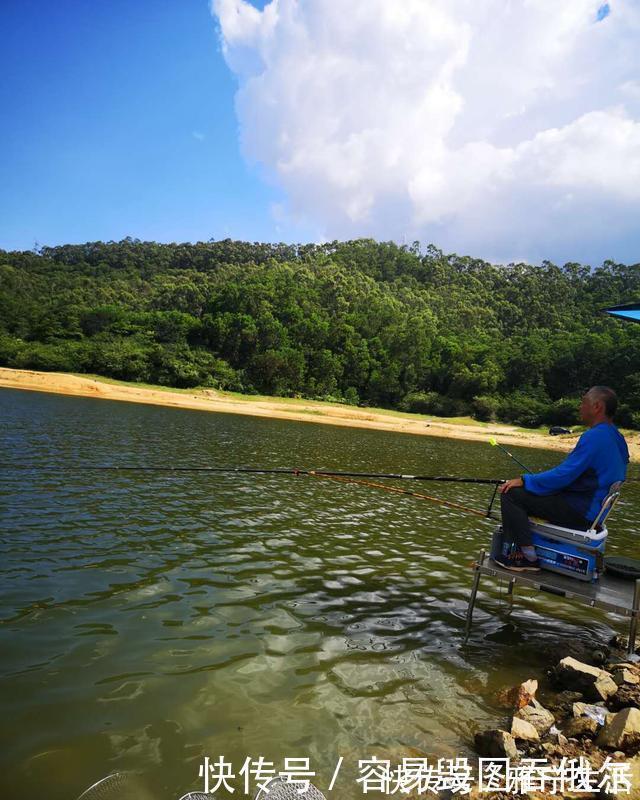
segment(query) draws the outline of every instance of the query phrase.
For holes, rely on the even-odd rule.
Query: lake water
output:
[[[626,626],[615,617],[551,597],[520,591],[514,613],[508,614],[497,584],[484,581],[470,643],[461,645],[471,580],[470,561],[489,540],[492,524],[409,497],[310,477],[90,471],[90,465],[261,466],[510,477],[518,472],[497,449],[485,444],[67,397],[1,389],[0,394],[0,707],[0,797],[72,800],[97,779],[119,770],[138,771],[151,799],[171,800],[202,785],[197,773],[204,756],[223,756],[237,774],[247,757],[269,759],[281,770],[284,758],[309,758],[317,786],[326,791],[339,756],[345,758],[332,795],[340,799],[362,796],[354,779],[358,758],[466,755],[475,730],[500,723],[502,713],[493,700],[497,688],[542,674],[551,655],[575,639],[595,646]],[[608,551],[640,556],[636,535],[640,523],[639,484],[628,484],[612,525]],[[410,488],[483,509],[491,496],[489,487],[411,483]],[[517,455],[535,470],[554,465],[559,453],[518,448]]]

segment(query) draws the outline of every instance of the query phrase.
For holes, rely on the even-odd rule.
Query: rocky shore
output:
[[[527,797],[616,797],[640,800],[640,655],[627,656],[623,648],[625,643],[616,637],[604,648],[577,658],[572,655],[565,656],[551,666],[546,679],[539,685],[537,680],[529,679],[518,686],[502,690],[495,700],[506,712],[502,727],[479,732],[475,736],[475,750],[483,758],[509,759],[517,765],[528,759],[538,759],[550,765],[560,765],[572,760],[586,759],[594,770],[601,770],[605,764],[626,763],[625,772],[629,776],[630,790],[619,792],[596,791],[567,794],[527,793]],[[523,797],[517,794],[483,792],[476,796],[485,798]]]

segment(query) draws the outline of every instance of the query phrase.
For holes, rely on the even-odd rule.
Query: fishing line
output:
[[[325,478],[330,480],[360,485],[409,496],[433,502],[440,505],[484,518],[494,518],[490,512],[484,512],[456,503],[422,493],[420,493],[398,487],[393,487],[368,481],[361,480],[323,473],[309,473],[315,477]]]

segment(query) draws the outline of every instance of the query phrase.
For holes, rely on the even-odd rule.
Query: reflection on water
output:
[[[404,755],[464,755],[475,730],[496,720],[495,689],[542,671],[550,653],[571,638],[595,643],[610,635],[615,618],[548,596],[528,595],[508,616],[497,585],[485,584],[469,646],[461,646],[471,576],[468,565],[491,534],[491,524],[408,497],[309,477],[89,471],[90,464],[300,467],[510,477],[514,472],[504,455],[488,445],[298,423],[0,390],[0,439],[4,463],[34,467],[28,471],[5,469],[1,473],[0,698],[7,725],[0,735],[0,795],[6,799],[44,790],[50,800],[74,797],[103,775],[121,770],[139,771],[153,797],[170,799],[199,786],[198,766],[204,755],[223,755],[238,770],[247,756],[271,759],[280,769],[285,757],[309,757],[320,788],[327,789],[338,756],[345,756],[344,776],[333,790],[338,799],[361,793],[349,776],[358,759],[381,753],[398,762]],[[617,510],[608,551],[637,555],[638,490],[629,485]],[[434,494],[458,502],[486,508],[489,487],[439,484]],[[524,450],[521,457],[536,470],[557,463],[558,453]]]

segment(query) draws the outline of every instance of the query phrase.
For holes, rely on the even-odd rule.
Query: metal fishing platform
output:
[[[509,601],[513,603],[513,593],[516,583],[557,597],[573,600],[593,608],[600,608],[619,615],[629,620],[629,642],[627,651],[629,655],[634,652],[638,622],[640,615],[640,579],[628,580],[605,573],[595,582],[589,583],[546,570],[517,573],[506,569],[495,563],[486,551],[482,550],[473,566],[474,574],[471,594],[469,600],[466,618],[465,639],[466,644],[472,628],[474,608],[481,577],[485,576],[508,583],[507,594]]]

